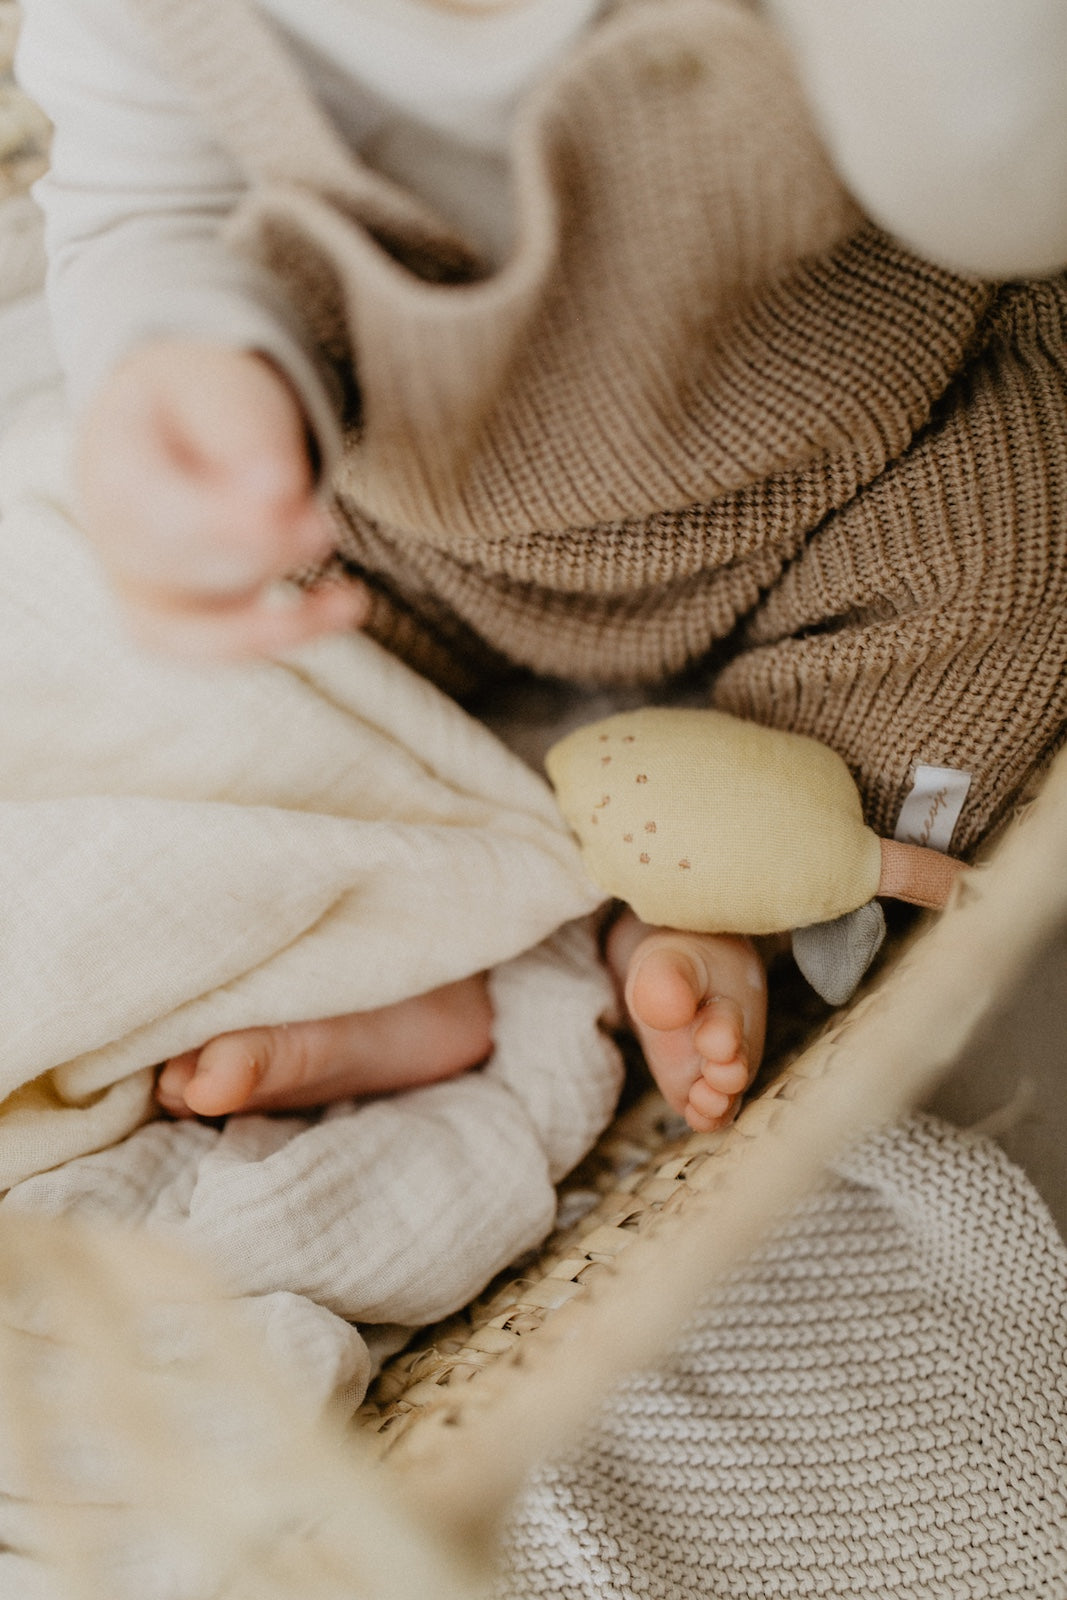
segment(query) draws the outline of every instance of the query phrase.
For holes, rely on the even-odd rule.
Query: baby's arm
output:
[[[56,124],[51,172],[37,189],[47,221],[50,308],[78,428],[77,471],[84,526],[134,618],[155,643],[202,655],[281,650],[318,631],[358,621],[361,594],[330,587],[280,610],[264,599],[264,585],[328,549],[330,531],[316,503],[309,428],[321,456],[333,449],[336,431],[327,379],[294,313],[268,275],[225,249],[219,230],[242,192],[242,177],[155,61],[136,24],[114,0],[27,0],[18,60],[19,76]]]
[[[1048,273],[1067,263],[1067,9],[1062,0],[766,0],[793,45],[801,74],[838,170],[872,217],[921,253],[957,269],[991,278]]]

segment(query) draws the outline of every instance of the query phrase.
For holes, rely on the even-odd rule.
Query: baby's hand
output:
[[[141,345],[116,368],[93,401],[83,423],[76,463],[82,525],[105,567],[137,635],[148,645],[192,657],[232,658],[280,653],[320,634],[356,626],[365,619],[369,599],[363,586],[326,584],[310,591],[269,589],[273,581],[328,554],[333,543],[328,515],[317,503],[302,411],[285,378],[260,355],[169,338]]]

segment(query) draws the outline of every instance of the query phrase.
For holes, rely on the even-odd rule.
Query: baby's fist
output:
[[[82,522],[137,632],[149,644],[190,656],[227,657],[278,653],[321,633],[357,625],[366,612],[366,593],[359,585],[327,585],[311,591],[284,591],[288,603],[279,607],[271,582],[328,554],[332,542],[329,518],[316,500],[303,413],[289,384],[267,360],[253,353],[169,338],[140,345],[111,374],[91,404],[81,429],[76,468]]]

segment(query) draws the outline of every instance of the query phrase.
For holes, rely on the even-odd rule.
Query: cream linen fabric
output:
[[[323,1307],[347,1320],[421,1323],[457,1307],[552,1224],[555,1180],[579,1159],[611,1114],[620,1074],[615,1051],[597,1024],[612,1001],[587,924],[578,921],[599,901],[544,783],[480,725],[366,638],[326,640],[287,662],[211,671],[136,655],[64,510],[64,418],[51,401],[25,414],[0,445],[0,640],[5,688],[0,701],[0,891],[5,909],[0,966],[0,1177],[9,1207],[109,1217],[175,1234],[212,1261],[233,1293],[255,1297],[280,1342],[321,1388],[365,1383],[369,1362],[346,1321],[324,1334]],[[223,1030],[374,1007],[489,967],[496,1010],[495,1052],[486,1069],[429,1089],[316,1117],[233,1118],[225,1128],[150,1122],[152,1065]]]

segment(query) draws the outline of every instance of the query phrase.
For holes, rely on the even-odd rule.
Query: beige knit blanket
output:
[[[660,1371],[632,1378],[568,1460],[538,1473],[512,1519],[496,1600],[767,1600],[810,1595],[832,1600],[1058,1600],[1067,1593],[1067,1250],[1028,1181],[993,1144],[919,1115],[875,1137],[837,1164],[828,1187],[805,1204],[696,1319]]]

